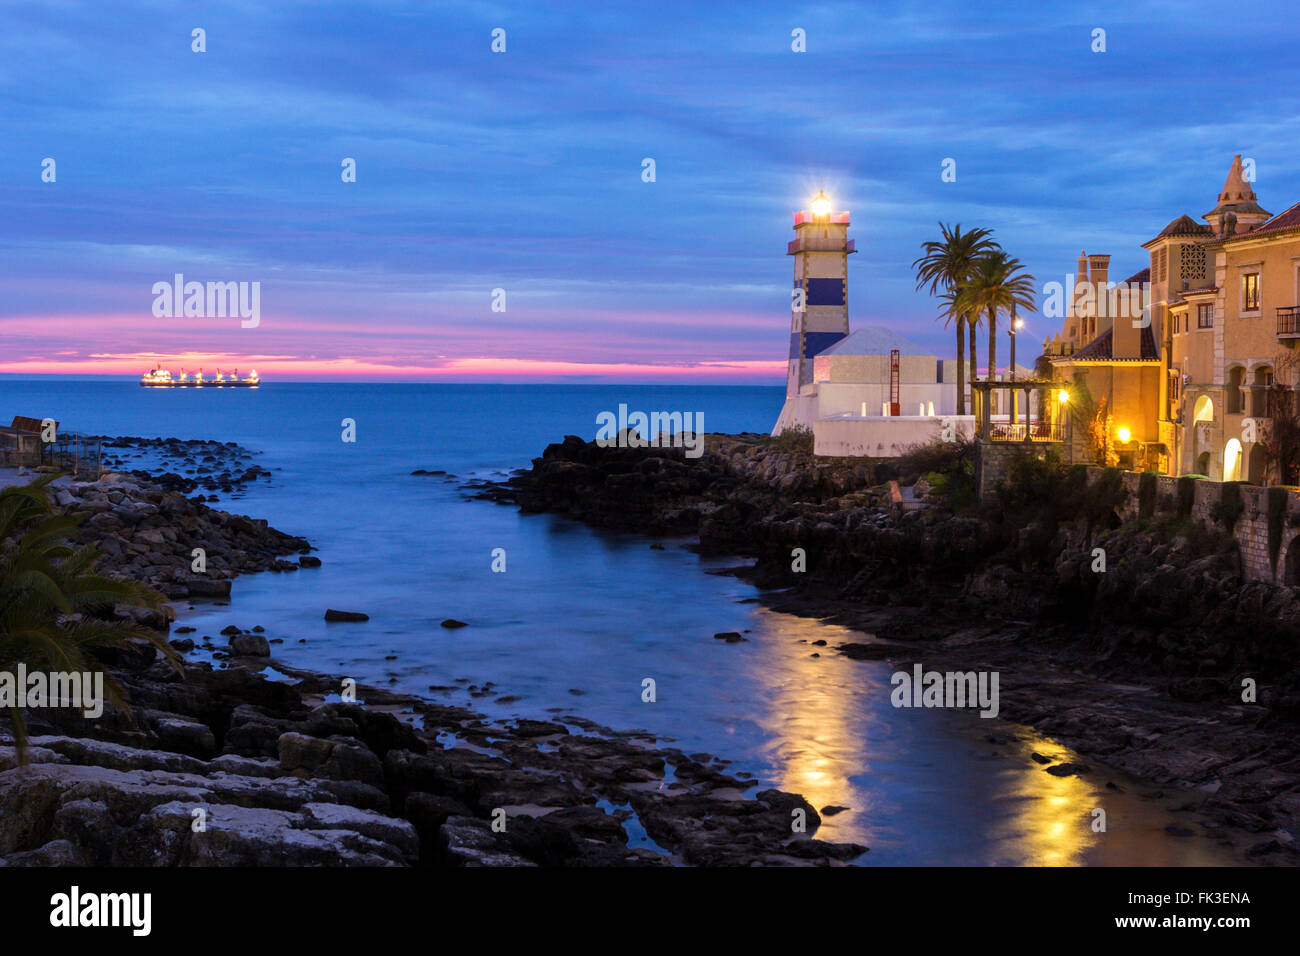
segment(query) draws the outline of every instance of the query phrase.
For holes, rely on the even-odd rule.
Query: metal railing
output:
[[[788,254],[809,251],[831,251],[835,252],[842,251],[849,253],[855,252],[855,240],[844,240],[836,238],[809,237],[796,239],[788,242]]]
[[[1065,429],[1063,425],[1046,421],[1012,423],[1008,422],[990,422],[987,440],[994,442],[1060,442],[1065,440]]]
[[[1290,306],[1288,307],[1278,307],[1277,312],[1277,336],[1292,335],[1300,336],[1300,306]]]

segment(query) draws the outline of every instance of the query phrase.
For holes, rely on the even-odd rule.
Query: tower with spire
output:
[[[1245,177],[1241,154],[1235,154],[1223,189],[1219,195],[1217,205],[1202,217],[1208,222],[1216,236],[1229,236],[1248,231],[1270,218],[1271,214],[1259,206],[1255,192]]]

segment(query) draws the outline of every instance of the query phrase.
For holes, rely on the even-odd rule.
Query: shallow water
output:
[[[1166,825],[1201,831],[1192,814],[1170,811],[1186,798],[1142,799],[1150,789],[1096,765],[1087,778],[1051,776],[1029,758],[1031,750],[1069,761],[1069,751],[1024,729],[1025,739],[999,746],[985,738],[1014,728],[968,711],[895,709],[889,702],[891,665],[845,659],[832,650],[840,642],[867,638],[841,627],[773,612],[754,602],[759,591],[722,571],[735,562],[699,557],[674,540],[653,551],[644,537],[594,531],[569,520],[463,498],[454,481],[408,474],[415,468],[444,469],[463,479],[518,468],[565,432],[593,437],[597,412],[618,407],[702,412],[709,431],[765,430],[780,409],[781,389],[684,388],[278,385],[235,392],[157,391],[119,382],[0,382],[0,413],[56,417],[68,428],[117,434],[234,440],[262,452],[257,463],[274,471],[231,506],[316,544],[323,568],[238,578],[230,607],[180,604],[180,618],[215,638],[225,624],[262,625],[285,663],[473,707],[491,717],[574,714],[620,730],[643,728],[687,751],[714,754],[766,785],[803,793],[818,809],[833,803],[851,808],[825,819],[818,836],[867,844],[866,864],[1205,864],[1234,862],[1237,857],[1214,838],[1170,836]],[[325,624],[325,607],[367,612],[366,623]],[[344,417],[357,420],[357,444],[339,441]],[[1092,809],[1107,812],[1107,833],[1092,833]],[[506,573],[490,570],[495,548],[506,549]],[[747,640],[730,645],[712,636],[740,630]],[[646,678],[655,681],[656,701],[641,700]],[[470,623],[457,631],[438,626],[447,617]],[[490,682],[492,693],[473,697],[467,687]]]

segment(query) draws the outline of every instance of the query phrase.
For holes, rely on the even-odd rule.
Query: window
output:
[[[1260,310],[1259,273],[1248,273],[1243,276],[1243,311],[1256,311]]]
[[[1204,303],[1198,305],[1198,328],[1212,328],[1214,323],[1214,304]]]

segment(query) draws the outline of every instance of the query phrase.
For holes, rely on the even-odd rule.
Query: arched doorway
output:
[[[1272,365],[1261,365],[1254,369],[1250,392],[1250,400],[1246,409],[1249,415],[1260,417],[1270,417],[1271,411],[1268,407],[1268,394],[1273,384],[1274,378],[1274,371]]]
[[[1210,477],[1211,461],[1213,449],[1213,437],[1212,433],[1215,410],[1212,398],[1207,395],[1200,395],[1194,404],[1191,442],[1196,473]]]
[[[1244,367],[1236,366],[1228,370],[1228,377],[1225,400],[1225,412],[1230,413],[1241,413],[1243,409],[1243,391],[1242,386],[1244,382],[1246,373]]]
[[[1233,438],[1226,443],[1224,449],[1222,481],[1241,481],[1242,449],[1239,439]]]
[[[1202,395],[1195,401],[1193,423],[1206,422],[1212,422],[1214,417],[1214,408],[1212,399],[1207,395]]]

